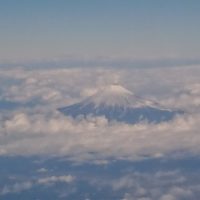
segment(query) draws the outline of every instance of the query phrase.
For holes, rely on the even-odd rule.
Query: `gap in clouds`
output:
[[[57,158],[45,159],[41,157],[1,157],[0,164],[1,174],[0,187],[0,199],[30,198],[71,199],[104,199],[108,198],[121,200],[125,198],[141,200],[141,199],[160,200],[167,198],[182,200],[187,198],[194,200],[200,194],[199,181],[199,177],[195,175],[199,172],[198,166],[200,161],[198,157],[179,160],[171,160],[155,159],[137,162],[123,161],[115,161],[107,163],[87,163],[79,165],[75,165],[66,160]]]

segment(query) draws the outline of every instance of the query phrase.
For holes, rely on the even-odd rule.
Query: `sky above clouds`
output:
[[[102,57],[144,59],[151,58],[155,59],[172,58],[197,58],[200,51],[199,38],[200,28],[199,24],[200,14],[199,15],[200,4],[198,0],[171,0],[167,1],[161,0],[152,0],[146,1],[128,0],[124,1],[116,0],[105,0],[67,1],[61,0],[55,1],[51,0],[47,1],[43,0],[28,1],[22,0],[2,0],[0,3],[0,22],[1,26],[0,49],[0,61],[3,62],[46,59],[65,58],[66,56],[90,58]]]

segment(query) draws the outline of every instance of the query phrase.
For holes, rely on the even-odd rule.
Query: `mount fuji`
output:
[[[134,124],[144,121],[146,121],[149,123],[159,123],[164,121],[168,121],[172,119],[177,115],[182,113],[184,111],[167,109],[158,104],[159,103],[144,99],[134,94],[130,91],[120,85],[116,84],[112,84],[99,90],[98,92],[82,101],[78,103],[57,109],[63,114],[75,118],[81,115],[85,117],[89,115],[96,116],[105,116],[109,122],[113,120],[127,123]]]

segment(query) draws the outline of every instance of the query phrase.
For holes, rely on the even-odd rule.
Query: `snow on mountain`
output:
[[[108,86],[101,89],[95,94],[78,103],[57,109],[64,114],[71,116],[75,118],[81,115],[85,117],[88,115],[99,116],[104,116],[110,121],[114,120],[133,124],[138,123],[142,121],[146,121],[150,123],[158,123],[163,121],[167,121],[172,119],[178,114],[184,113],[182,111],[166,109],[161,106],[156,102],[146,100],[137,96],[130,91],[120,85],[116,84],[113,84]]]
[[[92,102],[96,105],[94,106],[99,106],[103,104],[109,106],[119,105],[120,106],[125,106],[131,104],[130,99],[133,95],[130,91],[126,89],[119,85],[114,84],[109,86],[108,86],[99,90],[97,93],[85,100],[85,103]]]

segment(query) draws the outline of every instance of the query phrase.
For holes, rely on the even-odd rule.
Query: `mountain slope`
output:
[[[131,92],[123,87],[119,85],[114,84],[100,90],[94,95],[78,103],[68,106],[57,109],[64,114],[71,116],[75,118],[81,115],[85,117],[88,115],[99,116],[104,116],[110,121],[114,120],[133,124],[138,123],[142,121],[146,121],[150,123],[159,123],[163,121],[167,121],[173,119],[177,114],[181,114],[183,111],[175,111],[163,108],[156,102],[146,100],[139,97],[135,95]]]

